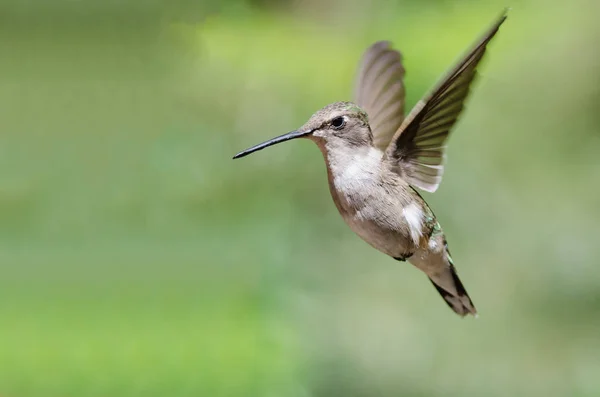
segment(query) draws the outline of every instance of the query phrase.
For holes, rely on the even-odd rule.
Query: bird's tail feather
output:
[[[447,290],[451,288],[445,288],[441,286],[431,277],[430,280],[436,289],[444,299],[451,309],[459,315],[463,317],[469,314],[477,316],[477,312],[466,290],[460,280],[453,265],[449,264],[448,270],[453,286],[456,293]]]

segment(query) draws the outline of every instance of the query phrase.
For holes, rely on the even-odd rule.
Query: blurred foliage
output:
[[[405,56],[409,105],[413,105],[506,5],[499,2],[452,1],[220,1],[190,2],[6,1],[2,8],[0,74],[0,294],[0,395],[13,397],[92,396],[597,396],[600,392],[600,306],[599,229],[600,73],[598,3],[590,0],[568,3],[519,0],[491,46],[468,106],[449,143],[447,170],[439,192],[426,196],[445,229],[462,278],[481,313],[479,319],[460,320],[445,305],[422,274],[369,248],[344,225],[329,196],[321,153],[308,142],[291,142],[235,162],[230,157],[238,150],[301,125],[317,109],[332,101],[350,99],[354,70],[364,48],[379,38],[392,40]]]

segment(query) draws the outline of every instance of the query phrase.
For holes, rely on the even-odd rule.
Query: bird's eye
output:
[[[344,117],[337,117],[331,121],[331,125],[336,129],[341,129],[346,123],[346,121]]]

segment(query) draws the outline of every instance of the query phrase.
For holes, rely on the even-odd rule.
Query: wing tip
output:
[[[382,49],[386,49],[391,47],[391,41],[387,40],[378,40],[371,45],[371,47],[377,47],[377,48],[381,47]]]
[[[496,19],[496,21],[489,30],[487,35],[485,36],[493,36],[500,26],[505,22],[508,17],[508,15],[509,11],[513,8],[509,7],[505,7],[500,14]]]

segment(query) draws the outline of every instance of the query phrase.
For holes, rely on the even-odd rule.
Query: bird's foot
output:
[[[413,253],[408,253],[410,254],[405,254],[401,256],[397,257],[395,257],[393,258],[399,261],[405,261],[413,255]]]

